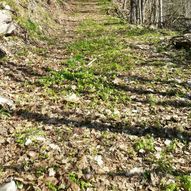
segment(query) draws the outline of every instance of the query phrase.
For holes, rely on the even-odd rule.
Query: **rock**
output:
[[[157,152],[155,155],[156,159],[160,159],[162,157],[160,152]]]
[[[6,52],[2,49],[0,47],[0,58],[2,58],[6,56]]]
[[[57,145],[53,143],[49,143],[51,144],[48,144],[50,148],[54,150],[61,151],[60,147]]]
[[[4,137],[2,136],[0,136],[0,144],[2,144],[6,142]]]
[[[112,82],[117,85],[124,83],[123,82],[123,80],[119,78],[115,78]]]
[[[167,147],[168,146],[170,145],[172,141],[168,139],[166,139],[164,143]]]
[[[130,170],[130,171],[126,173],[127,176],[131,176],[138,175],[142,174],[144,172],[143,168],[135,167],[134,168]]]
[[[187,83],[188,87],[191,88],[191,80],[188,80]]]
[[[27,146],[32,144],[32,140],[31,139],[27,139],[25,143],[26,147]]]
[[[11,7],[4,2],[0,2],[0,9],[8,10],[9,11],[14,12]]]
[[[80,191],[81,190],[79,186],[80,185],[75,184],[77,183],[72,182],[71,183],[70,187],[72,191]]]
[[[29,151],[28,155],[29,157],[35,159],[33,158],[37,157],[37,153],[34,151]]]
[[[55,176],[56,172],[53,168],[49,168],[48,171],[49,176]]]
[[[104,164],[103,159],[102,161],[102,156],[100,155],[96,155],[98,156],[94,156],[96,157],[94,158],[98,165],[101,166]]]
[[[191,47],[191,33],[186,33],[188,34],[185,34],[181,36],[176,36],[174,37],[170,40],[172,45],[173,45],[174,48],[179,49],[183,48],[186,49],[190,49]]]
[[[0,96],[0,106],[4,108],[5,109],[11,110],[9,109],[15,109],[15,106],[13,101],[9,99],[2,96]]]
[[[64,97],[64,100],[68,102],[79,103],[80,101],[80,99],[76,94],[72,93],[74,94],[70,94]]]
[[[13,33],[14,30],[16,30],[16,24],[13,22],[11,13],[10,11],[6,9],[7,10],[3,9],[5,10],[0,10],[0,34],[8,35]]]
[[[12,180],[12,181],[1,186],[0,187],[0,191],[17,191],[16,183]]]

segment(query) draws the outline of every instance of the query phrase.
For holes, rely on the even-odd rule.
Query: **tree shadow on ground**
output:
[[[139,182],[144,183],[145,188],[153,183],[153,177],[157,177],[156,176],[160,179],[161,179],[165,177],[172,176],[177,177],[190,176],[191,171],[189,170],[184,170],[184,171],[180,169],[172,170],[173,171],[168,171],[168,169],[160,169],[160,167],[156,167],[153,169],[152,170],[147,167],[144,169],[142,169],[142,171],[138,173],[130,173],[130,171],[131,169],[124,171],[126,170],[118,171],[110,171],[112,172],[97,174],[100,176],[108,176],[112,178],[113,179],[117,177],[128,178],[130,182]],[[157,185],[160,187],[163,185]],[[163,190],[162,187],[161,189]]]
[[[15,112],[15,115],[23,119],[26,119],[30,121],[40,122],[47,125],[55,125],[53,126],[67,125],[78,128],[85,128],[94,129],[100,131],[108,131],[115,133],[124,133],[126,134],[139,136],[139,137],[147,135],[152,135],[155,137],[165,138],[172,139],[178,139],[182,141],[191,141],[191,133],[187,131],[181,131],[177,129],[173,128],[166,128],[161,125],[159,126],[155,126],[153,125],[147,126],[139,124],[131,125],[129,123],[121,122],[114,122],[111,124],[106,123],[102,122],[96,122],[94,119],[84,118],[84,116],[78,120],[76,118],[75,120],[65,116],[69,116],[72,114],[70,113],[63,113],[63,117],[59,118],[55,117],[50,117],[46,115],[39,113],[32,112],[25,110],[19,110]]]
[[[140,88],[132,87],[129,85],[124,85],[126,86],[120,85],[115,85],[116,89],[126,91],[133,93],[137,93],[135,94],[140,95],[145,94],[143,95],[150,94],[154,94],[158,95],[172,97],[170,96],[174,96],[178,93],[175,91],[168,91],[164,92],[156,90],[150,91],[152,90],[143,89],[141,86]]]
[[[17,64],[13,62],[0,62],[0,68],[3,69],[3,76],[7,76],[12,80],[16,82],[23,82],[27,80],[29,80],[29,82],[32,77],[40,77],[45,75],[43,74],[46,70],[45,68],[37,69],[37,67],[35,68],[29,65],[21,64]]]
[[[175,57],[171,56],[172,57],[168,56],[171,57],[166,60],[162,59],[163,58],[155,59],[157,58],[146,60],[145,62],[141,62],[139,66],[142,67],[147,66],[160,67],[169,66],[169,68],[172,64],[173,66],[171,67],[176,68],[190,69],[190,60],[185,59],[181,60]]]
[[[170,40],[163,40],[155,44],[151,43],[151,49],[145,50],[139,50],[139,52],[141,52],[149,56],[144,60],[141,61],[139,65],[135,65],[138,67],[150,66],[157,67],[163,67],[165,66],[174,68],[189,69],[191,68],[190,63],[191,65],[191,51],[189,50],[181,49],[177,49],[172,46],[169,41]],[[133,48],[134,51],[137,51],[136,48]],[[160,45],[164,43],[167,45]],[[152,48],[153,46],[153,50]]]
[[[173,87],[180,86],[184,87],[188,87],[188,84],[187,83],[183,81],[184,82],[180,81],[179,83],[177,79],[172,80],[174,79],[167,80],[159,79],[161,78],[152,79],[148,77],[141,76],[135,75],[128,75],[127,77],[128,79],[144,83],[152,83],[164,85],[171,85]],[[124,78],[127,76],[122,76],[120,77]]]
[[[143,177],[142,175],[145,173],[147,173],[148,177],[152,172],[152,174],[155,173],[159,175],[159,174],[164,175],[164,173],[162,173],[162,170],[156,167],[154,168],[156,169],[150,170],[148,169],[143,172],[137,173],[129,173],[131,169],[124,171],[125,170],[121,171],[112,171],[107,173],[99,174],[100,175],[107,175],[113,177],[120,176],[124,177],[128,177],[130,178],[135,176],[139,176]],[[191,170],[184,171],[180,169],[176,169],[176,170],[169,171],[168,174],[170,174],[174,176],[179,176],[190,175],[191,171]]]
[[[170,106],[178,109],[179,108],[190,108],[191,106],[191,102],[186,100],[180,100],[172,99],[174,100],[166,99],[168,100],[160,101],[155,101],[157,102],[153,104],[158,105],[160,105],[165,107]],[[146,99],[143,100],[138,98],[133,98],[132,101],[144,104],[150,104],[150,101]]]
[[[191,100],[190,102],[191,97],[189,94],[185,94],[185,93],[177,89],[176,88],[164,91],[160,91],[160,89],[150,90],[152,89],[145,89],[145,87],[134,87],[130,84],[131,85],[112,84],[109,85],[112,87],[113,87],[118,90],[129,92],[136,95],[153,95],[162,96],[166,99],[164,100],[156,100],[156,105],[169,106],[177,108],[191,107]],[[153,83],[152,79],[147,79],[142,77],[134,76],[135,79],[139,81],[137,82],[142,85],[145,83],[143,82],[151,82]],[[145,104],[149,104],[150,103],[149,100],[146,99],[132,98],[132,101],[141,103]],[[171,82],[166,81],[162,81],[162,83],[166,84],[170,83],[171,84],[173,83],[174,87],[176,86],[176,81],[175,84],[171,81]],[[187,87],[187,84],[185,83],[181,83],[182,87]],[[181,95],[180,97],[176,97],[177,95]],[[170,97],[167,99],[165,98]],[[160,79],[159,82],[161,81]]]

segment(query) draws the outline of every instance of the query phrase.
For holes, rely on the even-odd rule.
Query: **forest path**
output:
[[[57,32],[54,38],[38,45],[18,46],[11,61],[1,61],[1,87],[4,94],[10,95],[16,103],[17,108],[12,114],[1,110],[0,155],[0,177],[2,182],[8,177],[12,176],[16,179],[22,190],[105,190],[160,190],[166,187],[167,182],[173,180],[178,181],[177,186],[184,187],[184,181],[189,182],[186,175],[190,173],[190,103],[190,68],[185,61],[184,52],[169,50],[160,41],[174,34],[169,30],[151,30],[143,27],[130,25],[118,18],[107,15],[105,10],[111,5],[106,1],[88,1],[72,1],[73,12],[62,14],[63,30]],[[185,177],[183,182],[180,177]]]

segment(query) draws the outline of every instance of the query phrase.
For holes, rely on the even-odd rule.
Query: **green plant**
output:
[[[147,99],[148,103],[152,106],[157,104],[158,100],[157,101],[157,97],[152,94],[148,94],[150,95],[147,95]]]
[[[173,140],[166,148],[166,152],[170,152],[171,153],[175,152],[175,149],[176,151],[178,141],[177,140]]]
[[[28,56],[29,52],[29,50],[25,47],[24,47],[17,49],[17,51],[15,52],[16,56],[22,57],[21,56],[25,57]]]
[[[87,188],[92,186],[90,183],[78,178],[77,174],[73,172],[72,171],[69,175],[69,180],[75,183],[80,186],[81,189],[83,190],[87,189]]]
[[[175,183],[171,183],[169,184],[165,187],[165,191],[178,191],[177,184]]]
[[[40,29],[40,28],[39,24],[38,24],[30,19],[28,18],[29,19],[20,18],[19,16],[18,21],[18,22],[25,30],[26,28],[26,30],[31,36],[35,36],[43,34],[42,33]]]
[[[50,191],[58,191],[57,186],[56,186],[51,182],[46,183],[47,186]]]
[[[186,190],[184,191],[191,191],[191,176],[187,175],[186,175],[179,177],[181,186]]]
[[[187,191],[191,191],[191,176],[185,175],[181,176],[176,177],[176,181],[172,183],[170,183],[166,185],[164,190],[167,191],[177,191],[182,190]]]
[[[35,175],[38,177],[42,176],[42,174],[43,176],[46,171],[46,168],[44,167],[38,167],[35,171]]]
[[[45,134],[40,130],[36,128],[28,128],[22,131],[16,132],[15,136],[16,140],[17,143],[21,145],[24,145],[28,139],[32,140],[32,141],[36,142],[36,138],[37,136],[41,136]]]
[[[12,115],[11,114],[9,111],[2,108],[0,108],[0,118],[8,118]]]
[[[161,158],[157,159],[156,158],[155,164],[157,165],[157,169],[161,172],[166,173],[172,173],[174,170],[173,165],[172,158],[167,155],[168,154],[162,153],[161,154]]]
[[[154,145],[155,147],[154,142],[154,138],[150,136],[145,136],[147,137],[144,137],[140,139],[137,141],[136,142],[134,145],[134,148],[137,152],[143,149],[144,151],[149,152],[153,152],[154,150]]]
[[[52,88],[57,85],[61,87],[65,86],[65,91],[70,92],[74,92],[78,94],[86,96],[90,96],[94,95],[97,99],[101,99],[107,101],[116,101],[123,102],[129,100],[128,98],[123,91],[120,91],[114,88],[116,87],[110,83],[109,82],[111,79],[110,75],[109,77],[95,74],[93,70],[82,66],[76,69],[73,69],[76,64],[75,62],[70,60],[69,64],[69,67],[62,70],[58,72],[56,71],[51,71],[49,76],[43,77],[43,78],[39,80],[40,84],[47,87]],[[74,87],[71,85],[75,85],[75,89],[71,88]],[[71,84],[69,85],[66,84]]]

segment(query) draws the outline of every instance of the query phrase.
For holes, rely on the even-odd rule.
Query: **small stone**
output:
[[[96,157],[94,158],[98,165],[101,166],[104,164],[103,159],[102,161],[102,156],[100,155],[96,155],[98,156],[94,156]]]
[[[14,102],[11,100],[2,96],[0,96],[0,104],[3,108],[7,109],[8,106],[8,109],[14,109],[15,107]]]
[[[161,152],[162,150],[162,148],[161,147],[157,147],[156,145],[155,149],[156,151]]]
[[[35,136],[35,140],[39,141],[43,141],[42,142],[46,140],[45,138],[41,136],[37,136],[36,138]]]
[[[141,154],[145,153],[145,150],[144,149],[140,149],[139,152],[139,153],[143,153]]]
[[[64,100],[68,102],[77,103],[81,102],[80,101],[80,98],[75,94],[74,93],[69,95],[68,95],[64,97]]]
[[[158,151],[155,155],[156,159],[160,159],[161,157],[161,153],[159,152]]]
[[[127,176],[131,176],[136,174],[140,174],[144,172],[143,169],[144,168],[140,168],[136,167],[132,169],[127,173]]]
[[[30,145],[31,143],[32,145],[32,140],[31,139],[27,139],[25,143],[26,146]]]
[[[34,158],[37,156],[37,153],[33,151],[31,151],[28,153],[29,157]]]
[[[170,179],[165,183],[170,184],[175,183],[175,180],[171,179]]]
[[[17,191],[16,183],[12,180],[12,181],[1,186],[0,187],[0,191]]]
[[[138,113],[140,111],[135,109],[134,109],[133,108],[132,113]]]
[[[54,169],[53,168],[49,168],[48,170],[49,174],[49,176],[55,176],[56,173]]]
[[[71,186],[70,186],[72,190],[76,191],[80,191],[81,190],[80,188],[76,183],[72,182],[71,182]]]
[[[77,89],[76,85],[72,85],[71,88],[72,90],[76,90]]]
[[[60,151],[61,150],[59,146],[55,144],[51,143],[50,145],[49,143],[49,146],[51,149]]]
[[[166,139],[164,143],[167,147],[168,146],[170,145],[172,141],[168,139]]]
[[[114,108],[113,114],[119,116],[120,114],[119,110],[116,108]]]
[[[92,174],[90,173],[88,173],[84,175],[86,180],[90,180],[92,178]]]
[[[105,109],[105,113],[108,115],[111,115],[112,113],[113,112],[109,109]]]
[[[4,138],[2,137],[4,136],[0,136],[0,144],[2,144],[6,142]]]
[[[9,5],[4,5],[4,9],[9,11],[13,11]]]
[[[117,85],[118,85],[124,82],[119,78],[115,78],[112,82]]]
[[[183,83],[182,82],[182,80],[177,78],[173,80],[179,84]]]
[[[191,80],[189,80],[188,79],[187,84],[191,89]]]

